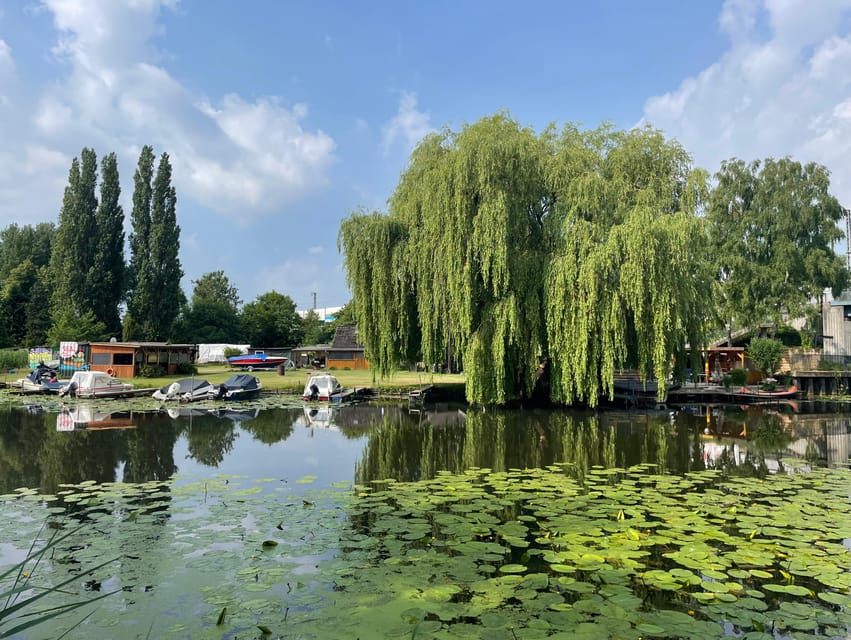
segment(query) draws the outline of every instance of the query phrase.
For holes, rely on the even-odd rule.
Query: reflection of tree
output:
[[[55,430],[56,414],[43,416],[42,429],[45,433],[43,447],[39,455],[41,467],[41,480],[40,487],[43,492],[54,493],[62,483],[77,483],[87,480],[98,482],[112,482],[116,480],[116,470],[125,450],[124,431],[84,431],[60,432]]]
[[[792,440],[792,436],[786,433],[780,416],[772,413],[764,413],[756,417],[751,417],[749,426],[748,439],[753,449],[763,453],[779,453],[785,450]]]
[[[154,480],[165,480],[171,477],[177,470],[174,460],[173,449],[179,433],[173,421],[166,415],[155,413],[134,414],[134,421],[138,428],[127,432],[127,462],[125,466],[123,481],[128,482],[144,482]]]
[[[221,419],[213,415],[205,415],[182,419],[190,457],[204,465],[216,468],[223,460],[226,454],[230,452],[238,435],[232,421]]]
[[[651,461],[663,468],[670,464],[671,452],[668,432],[670,424],[666,413],[650,419],[644,414],[625,415],[602,424],[601,414],[560,410],[535,411],[471,410],[466,415],[466,422],[438,427],[423,428],[398,416],[387,419],[372,430],[360,464],[356,467],[356,480],[361,483],[388,478],[407,481],[433,477],[440,470],[459,472],[472,467],[480,467],[500,471],[516,468],[542,467],[558,462],[569,463],[580,480],[593,465],[626,467]],[[688,449],[688,439],[679,445]],[[687,462],[687,454],[679,457]]]
[[[39,452],[42,448],[46,432],[44,414],[33,414],[18,408],[14,408],[0,413],[0,493],[7,493],[18,487],[37,487],[41,479]]]
[[[294,425],[303,415],[303,410],[299,408],[263,410],[258,416],[241,424],[242,430],[250,433],[254,439],[269,445],[286,440],[292,434]]]

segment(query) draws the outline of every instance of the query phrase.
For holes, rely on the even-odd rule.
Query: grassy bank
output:
[[[345,388],[371,388],[376,390],[399,391],[414,388],[423,385],[463,385],[465,381],[464,374],[435,374],[404,371],[395,372],[390,378],[373,380],[373,370],[333,370],[327,372],[334,375]],[[275,370],[250,372],[260,379],[265,390],[301,392],[314,369],[287,370],[285,376],[278,375]],[[214,384],[221,383],[238,371],[222,364],[199,365],[197,377],[204,378]],[[138,388],[157,388],[187,376],[168,376],[153,378],[137,378],[130,380]]]

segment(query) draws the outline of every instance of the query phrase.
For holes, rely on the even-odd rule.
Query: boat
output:
[[[68,381],[59,381],[57,378],[57,370],[42,363],[41,363],[27,375],[27,376],[10,383],[10,386],[20,388],[22,393],[33,393],[58,394],[68,385]]]
[[[226,400],[234,400],[253,399],[259,397],[262,386],[261,381],[256,377],[252,375],[243,373],[244,374],[235,374],[219,386],[218,393],[218,398]]]
[[[107,398],[124,397],[133,395],[134,385],[122,381],[106,373],[97,371],[76,371],[72,377],[66,387],[59,392],[59,396],[68,396],[80,398]]]
[[[308,379],[303,392],[302,399],[306,401],[339,401],[342,397],[344,393],[344,389],[335,376],[326,373],[324,374],[313,374]]]
[[[219,388],[205,379],[199,378],[184,378],[164,386],[156,390],[152,395],[153,398],[164,401],[171,400],[177,400],[180,402],[189,402],[213,399],[218,398]]]
[[[774,400],[787,400],[796,398],[799,393],[798,388],[794,385],[787,388],[774,391],[766,391],[745,387],[729,392],[737,402],[748,403],[758,403],[770,402]]]
[[[268,355],[262,352],[232,356],[228,358],[230,366],[241,368],[250,371],[257,369],[273,369],[280,365],[287,365],[289,358],[282,356],[274,356]]]

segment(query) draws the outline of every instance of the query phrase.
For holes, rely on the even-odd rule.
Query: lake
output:
[[[84,609],[29,629],[15,637],[52,638],[69,629],[68,638],[477,637],[551,637],[609,637],[615,628],[624,637],[709,637],[764,630],[765,610],[753,604],[757,576],[779,577],[774,557],[749,564],[735,561],[707,570],[693,583],[662,557],[643,569],[643,589],[654,575],[663,582],[637,600],[633,574],[610,573],[638,562],[642,554],[598,556],[589,549],[600,542],[583,540],[594,560],[558,556],[527,523],[554,517],[527,504],[532,487],[540,497],[565,480],[557,496],[595,496],[616,501],[606,518],[638,546],[655,528],[649,504],[638,519],[636,487],[661,492],[660,504],[684,491],[707,496],[728,486],[745,487],[723,503],[754,500],[760,483],[812,473],[810,482],[850,487],[851,415],[829,404],[790,403],[761,407],[692,405],[664,411],[482,410],[461,405],[427,404],[421,412],[397,405],[364,404],[339,407],[230,408],[181,406],[155,411],[108,403],[10,406],[0,413],[0,567],[24,560],[32,541],[46,542],[53,531],[74,531],[33,574],[33,585],[51,587],[78,573],[66,594],[47,597],[60,603],[112,594]],[[822,621],[811,628],[813,604],[796,601],[797,585],[788,582],[775,605],[787,618],[772,618],[774,637],[793,637],[805,627],[809,636],[846,637],[849,586],[831,574],[819,584],[831,594],[816,601]],[[600,586],[623,587],[620,622],[606,617],[596,600],[613,597]],[[731,599],[754,606],[746,623],[732,614],[712,610]],[[488,608],[477,590],[486,579],[488,594],[511,591]],[[500,495],[500,508],[482,513],[470,506]],[[434,496],[467,497],[432,513]],[[830,521],[824,525],[841,544],[851,533]],[[798,498],[813,488],[783,485],[777,491]],[[408,584],[415,567],[430,567],[419,586]],[[400,601],[384,592],[391,584],[393,593],[413,591]],[[477,525],[450,519],[452,513],[474,518]],[[847,548],[831,566],[848,566]],[[334,635],[346,621],[354,635]],[[754,532],[770,526],[749,520]],[[821,592],[808,584],[811,599]],[[104,560],[110,564],[85,574]]]

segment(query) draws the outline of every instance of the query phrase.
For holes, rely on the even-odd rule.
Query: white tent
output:
[[[198,344],[198,358],[197,362],[200,364],[212,362],[226,362],[227,360],[224,353],[226,349],[239,349],[242,354],[247,353],[250,345],[220,344]]]

